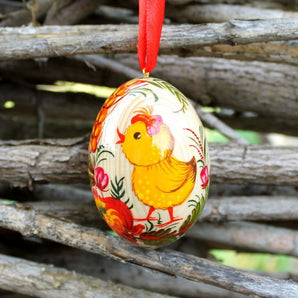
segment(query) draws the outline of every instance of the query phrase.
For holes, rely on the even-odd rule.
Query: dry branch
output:
[[[230,268],[207,260],[173,251],[158,251],[143,249],[135,246],[117,237],[106,234],[96,229],[84,227],[40,214],[32,210],[15,206],[0,204],[0,226],[6,228],[17,231],[25,235],[34,235],[64,244],[82,249],[118,260],[129,262],[170,274],[183,277],[191,280],[200,281],[237,292],[249,295],[257,295],[261,297],[295,297],[298,290],[298,284],[293,282],[278,280],[249,273],[239,270]]]
[[[104,99],[91,94],[80,92],[54,92],[37,90],[35,86],[33,85],[29,87],[27,86],[17,84],[1,82],[0,89],[1,98],[0,99],[0,106],[2,107],[6,101],[14,99],[13,100],[16,104],[14,108],[1,111],[2,115],[31,117],[36,115],[36,111],[38,103],[42,104],[42,108],[46,119],[60,119],[65,121],[66,119],[79,120],[85,120],[92,123],[96,117],[99,110],[104,101]]]
[[[183,7],[167,6],[166,12],[166,16],[172,18],[181,19],[185,19],[191,22],[196,23],[202,23],[223,22],[236,19],[246,20],[269,19],[292,18],[298,18],[298,12],[291,12],[275,9],[265,9],[240,5],[235,5],[219,4],[215,5],[214,4],[210,5],[188,5]]]
[[[278,63],[284,63],[298,66],[298,41],[286,41],[284,42],[276,42],[254,43],[246,45],[216,45],[206,46],[200,47],[188,53],[184,51],[184,55],[194,56],[211,57],[249,61],[260,61]]]
[[[0,139],[5,140],[12,140],[10,139],[18,140],[38,138],[39,130],[39,124],[41,124],[38,120],[38,116],[27,117],[24,115],[14,116],[1,114],[0,117]],[[84,135],[90,133],[93,124],[93,120],[87,121],[82,121],[78,119],[65,119],[45,118],[43,123],[43,138],[73,138]]]
[[[45,20],[44,25],[69,25],[77,23],[90,14],[99,6],[102,1],[94,0],[76,0],[75,2],[69,4],[69,1],[65,2],[70,5],[62,6],[64,7],[59,7],[61,1],[57,1],[55,6],[48,12]]]
[[[250,62],[211,58],[188,57],[184,58],[173,56],[160,56],[156,67],[152,75],[169,81],[189,97],[201,104],[231,108],[237,111],[252,111],[261,115],[274,116],[280,119],[297,119],[298,115],[298,89],[297,87],[298,75],[297,67],[288,65],[270,63]],[[137,68],[137,63],[135,57],[129,54],[116,55],[117,60],[122,63],[133,68]]]
[[[298,198],[287,196],[242,196],[213,198],[212,195],[206,203],[204,210],[198,221],[207,222],[217,222],[245,220],[254,221],[281,221],[298,220]],[[91,191],[87,191],[80,190],[74,187],[53,185],[47,186],[40,185],[34,187],[34,195],[38,200],[47,198],[47,201],[33,202],[29,202],[24,204],[41,213],[61,217],[79,224],[91,226],[97,226],[106,227],[100,217],[93,201],[93,197]],[[198,224],[198,229],[201,229],[201,224]],[[204,234],[204,228],[202,228],[202,234]],[[84,217],[80,216],[84,213]],[[231,245],[235,242],[230,242]]]
[[[80,250],[65,246],[58,245],[52,242],[44,244],[34,245],[28,241],[21,241],[18,238],[18,248],[14,249],[14,256],[24,259],[28,259],[34,262],[52,264],[60,267],[62,263],[65,269],[86,275],[92,276],[106,281],[110,281],[122,284],[134,288],[187,298],[197,297],[212,298],[243,298],[247,297],[240,294],[199,282],[191,281],[180,277],[172,276],[146,268],[127,263],[119,262],[101,256],[97,254],[93,254]],[[0,243],[0,248],[3,254],[8,254],[12,252],[8,249],[2,248]],[[289,278],[289,274],[285,274],[277,277],[285,279]]]
[[[231,128],[211,113],[208,113],[204,111],[203,110],[199,105],[196,105],[195,108],[199,116],[203,122],[204,123],[206,123],[209,128],[212,128],[218,130],[221,134],[225,136],[230,140],[235,142],[238,144],[243,145],[247,145],[250,143],[247,141],[238,134]]]
[[[175,5],[182,5],[191,3],[210,4],[220,3],[237,4],[247,4],[253,6],[260,6],[270,7],[273,5],[285,5],[285,6],[293,4],[291,0],[268,0],[264,2],[265,1],[255,0],[167,0],[168,3]]]
[[[258,221],[271,221],[298,220],[298,198],[294,196],[234,196],[228,197],[210,198],[207,202],[199,220],[204,221],[216,222],[241,220]]]
[[[193,57],[183,58],[168,56],[160,56],[153,75],[167,80],[177,87],[189,97],[201,104],[232,108],[238,111],[252,111],[268,117],[274,116],[278,122],[284,119],[289,120],[298,120],[298,107],[297,84],[298,76],[297,67],[286,65],[270,63],[248,62],[222,59]],[[19,78],[25,81],[51,83],[57,80],[75,81],[116,87],[132,77],[129,71],[125,77],[113,69],[112,73],[107,66],[97,72],[78,61],[68,59],[64,60],[56,59],[50,59],[46,65],[41,66],[30,61],[6,62],[0,63],[0,73],[2,77],[14,79]],[[115,65],[117,62],[138,70],[136,55],[117,55]],[[294,125],[293,130],[297,130]],[[252,125],[254,121],[248,124]]]
[[[30,186],[34,183],[50,182],[67,183],[71,183],[80,182],[87,183],[87,144],[80,139],[50,140],[14,141],[0,142],[0,176],[2,181],[8,182],[15,186]],[[210,145],[210,150],[212,174],[212,182],[224,183],[287,185],[297,185],[298,177],[298,170],[297,147],[276,147],[260,145],[261,146],[243,146],[232,144],[224,144],[214,143]]]
[[[7,26],[13,27],[20,26],[26,24],[28,24],[31,20],[31,15],[30,10],[26,9],[22,9],[20,10],[14,11],[7,14],[4,19],[0,23],[0,27],[9,27]],[[48,11],[55,0],[38,0],[38,5],[36,13],[36,17],[38,18],[47,12]]]
[[[298,120],[290,119],[281,119],[275,118],[273,122],[271,117],[250,116],[240,115],[230,115],[216,114],[216,116],[229,125],[235,129],[246,130],[250,130],[258,132],[269,133],[275,133],[286,134],[296,136],[298,135],[298,129],[297,131],[298,124]]]
[[[41,297],[54,298],[63,296],[68,297],[127,297],[170,297],[168,296],[132,288],[110,282],[107,282],[97,278],[76,273],[76,272],[44,264],[37,263],[18,258],[8,256],[4,255],[0,255],[0,288],[18,293]]]
[[[80,54],[111,53],[134,51],[136,50],[137,35],[137,27],[134,25],[100,25],[98,26],[45,26],[37,28],[1,28],[0,33],[0,59],[2,60],[65,56]],[[269,41],[292,40],[298,39],[298,19],[283,19],[279,20],[247,21],[232,21],[225,23],[216,24],[194,25],[165,26],[162,35],[160,49],[169,49],[182,47],[186,49],[207,45],[216,44],[246,44],[256,42]]]
[[[229,247],[254,250],[254,251],[258,251],[296,256],[298,256],[298,232],[290,229],[275,227],[268,225],[244,222],[231,222],[227,223],[216,224],[204,223],[198,223],[194,228],[189,231],[187,235],[196,239],[215,242]]]

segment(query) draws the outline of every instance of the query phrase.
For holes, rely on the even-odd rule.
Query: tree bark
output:
[[[4,204],[0,204],[0,226],[6,228],[22,233],[24,235],[33,235],[48,239],[57,242],[82,249],[121,261],[125,261],[177,276],[196,281],[200,281],[247,295],[257,295],[261,297],[295,297],[298,290],[298,284],[290,281],[284,281],[257,275],[234,269],[203,259],[189,255],[167,250],[163,251],[157,251],[144,249],[137,247],[118,237],[105,234],[97,229],[87,228],[51,217],[43,215],[37,212],[23,208]]]
[[[204,222],[222,223],[228,221],[239,221],[243,220],[254,221],[281,221],[298,220],[298,198],[287,196],[259,196],[225,197],[215,198],[211,196],[206,203],[203,211],[198,220]],[[35,198],[39,200],[45,195],[42,194],[49,190],[47,197],[52,196],[46,201],[24,203],[25,206],[28,206],[41,213],[61,217],[79,224],[97,227],[99,226],[107,229],[107,226],[103,225],[94,203],[91,191],[78,190],[74,187],[58,186],[49,188],[45,186],[37,186],[37,190],[35,189],[34,194]],[[201,229],[201,224],[198,224],[198,229]],[[209,237],[208,232],[205,237]],[[233,242],[230,242],[231,246],[233,246]],[[80,216],[84,213],[84,217]]]
[[[0,22],[0,27],[12,27],[21,26],[25,24],[27,24],[32,21],[31,19],[31,15],[30,10],[26,9],[22,9],[20,10],[14,11],[7,14],[4,19]],[[36,13],[36,17],[38,18],[40,17],[48,11],[54,2],[56,0],[38,0],[38,9]]]
[[[235,19],[247,20],[266,19],[294,18],[298,18],[298,12],[291,12],[275,9],[265,9],[246,6],[242,5],[214,4],[206,5],[189,5],[181,7],[167,6],[166,11],[166,16],[170,18],[179,19],[185,19],[188,21],[195,23],[202,23],[223,22]]]
[[[134,51],[136,50],[137,36],[137,27],[133,25],[100,25],[96,26],[47,26],[32,28],[0,28],[0,60],[11,60],[35,58],[67,56],[81,54],[112,53]],[[274,20],[252,21],[231,21],[224,23],[215,24],[193,25],[165,26],[162,34],[160,48],[165,49],[179,48],[192,49],[200,46],[216,44],[246,44],[265,41],[272,41],[293,40],[298,39],[298,19],[276,19]]]
[[[36,110],[38,105],[41,105],[43,110],[45,119],[76,120],[84,120],[92,123],[95,119],[105,99],[94,95],[82,92],[58,92],[45,91],[37,90],[41,88],[33,85],[29,87],[27,87],[14,83],[1,83],[0,88],[1,99],[0,97],[0,107],[4,106],[4,103],[12,99],[15,103],[15,107],[11,109],[7,109],[1,112],[4,115],[21,117],[22,115],[26,117],[36,116]],[[57,87],[58,91],[59,91],[59,87]]]
[[[34,183],[43,183],[47,182],[58,183],[73,183],[78,182],[87,183],[88,178],[87,169],[87,144],[80,139],[69,139],[63,140],[8,141],[0,143],[0,176],[2,181],[11,183],[14,186],[30,186]],[[297,185],[298,179],[298,165],[297,152],[298,148],[294,147],[275,147],[263,145],[255,146],[245,146],[223,143],[210,143],[210,150],[212,175],[211,180],[216,183],[228,183],[278,185]]]
[[[51,242],[32,246],[29,242],[18,239],[19,246],[14,251],[14,256],[24,259],[28,259],[34,262],[52,264],[60,268],[63,263],[63,268],[80,274],[92,276],[108,282],[112,281],[116,283],[139,289],[156,292],[164,294],[188,298],[198,297],[211,298],[244,298],[248,296],[243,295],[203,283],[193,281],[159,272],[131,264],[117,261],[103,257],[97,254],[91,254],[87,252],[69,247],[55,244]],[[0,243],[1,252],[7,254],[12,252],[4,249],[3,250]],[[282,277],[289,277],[285,273]]]
[[[290,119],[281,119],[275,118],[273,122],[271,117],[252,116],[238,115],[233,115],[229,116],[220,113],[215,115],[230,126],[235,129],[244,130],[248,130],[265,133],[278,133],[287,135],[298,136],[298,131],[297,129],[298,125],[298,120]]]
[[[76,273],[76,272],[44,264],[37,263],[18,258],[0,255],[0,287],[3,289],[23,294],[42,297],[53,298],[65,296],[66,297],[110,297],[161,297],[171,297],[169,296],[132,288],[110,282],[107,282],[97,278]]]
[[[188,96],[202,105],[207,105],[231,108],[237,111],[252,111],[268,117],[274,116],[279,121],[297,120],[298,115],[298,90],[296,84],[298,77],[297,67],[287,65],[270,63],[250,62],[211,58],[200,58],[196,57],[180,58],[173,56],[160,56],[153,76],[161,77],[169,81]],[[106,85],[115,87],[131,77],[128,72],[126,76],[111,71],[104,66],[99,73],[76,61],[65,61],[50,59],[45,70],[37,65],[28,61],[18,62],[3,62],[0,66],[0,72],[3,77],[10,78],[20,77],[31,82],[41,82],[48,83],[58,80],[76,81],[101,85]],[[134,69],[138,68],[135,55],[116,55],[117,61]],[[59,63],[61,67],[61,72],[56,71]],[[254,121],[249,124],[253,125]]]
[[[291,229],[275,227],[268,225],[255,223],[241,222],[230,222],[218,224],[204,223],[197,223],[196,226],[187,233],[188,236],[201,241],[206,241],[216,243],[234,248],[272,253],[289,255],[297,257],[298,255],[298,231],[291,230]]]
[[[233,59],[243,61],[257,61],[266,62],[281,63],[293,65],[298,66],[298,42],[294,41],[286,41],[284,42],[274,42],[254,43],[246,45],[215,45],[199,47],[188,53],[185,51],[182,53],[177,52],[177,54],[181,54],[185,56],[216,57],[217,58]]]
[[[61,3],[56,2],[55,8],[53,7],[47,14],[47,16],[44,22],[44,25],[70,25],[78,23],[80,21],[96,10],[96,8],[100,5],[102,1],[94,0],[77,0],[68,5],[61,7],[57,7]]]

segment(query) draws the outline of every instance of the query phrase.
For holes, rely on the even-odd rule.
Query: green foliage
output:
[[[251,270],[255,270],[269,272],[279,271],[289,272],[298,266],[298,260],[292,257],[287,256],[283,255],[275,255],[263,253],[238,253],[233,250],[228,250],[214,249],[209,252],[215,257],[218,262],[223,264],[229,266],[242,269]]]
[[[111,189],[111,194],[114,199],[119,200],[124,197],[125,193],[125,190],[123,188],[124,178],[126,177],[123,177],[118,180],[116,175],[115,180],[115,182],[111,181],[112,191]]]

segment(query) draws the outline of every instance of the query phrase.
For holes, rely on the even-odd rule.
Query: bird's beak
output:
[[[125,140],[125,135],[120,132],[118,128],[117,129],[117,133],[119,137],[119,140],[115,143],[118,144],[122,144]]]

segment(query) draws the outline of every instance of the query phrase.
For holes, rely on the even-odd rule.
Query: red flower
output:
[[[93,187],[92,190],[95,200],[97,206],[99,210],[102,214],[106,222],[112,230],[113,230],[118,234],[124,238],[136,244],[136,236],[140,236],[143,231],[145,226],[141,224],[134,225],[134,221],[133,216],[131,211],[125,203],[120,200],[117,200],[112,197],[104,197],[100,196],[98,192],[96,187]]]
[[[107,186],[109,182],[109,178],[108,176],[104,171],[102,167],[96,167],[94,173],[95,174],[94,179],[95,185],[102,191],[106,191],[105,189]]]
[[[201,171],[200,176],[202,183],[201,185],[202,189],[205,189],[209,182],[209,179],[208,166],[205,166]]]

